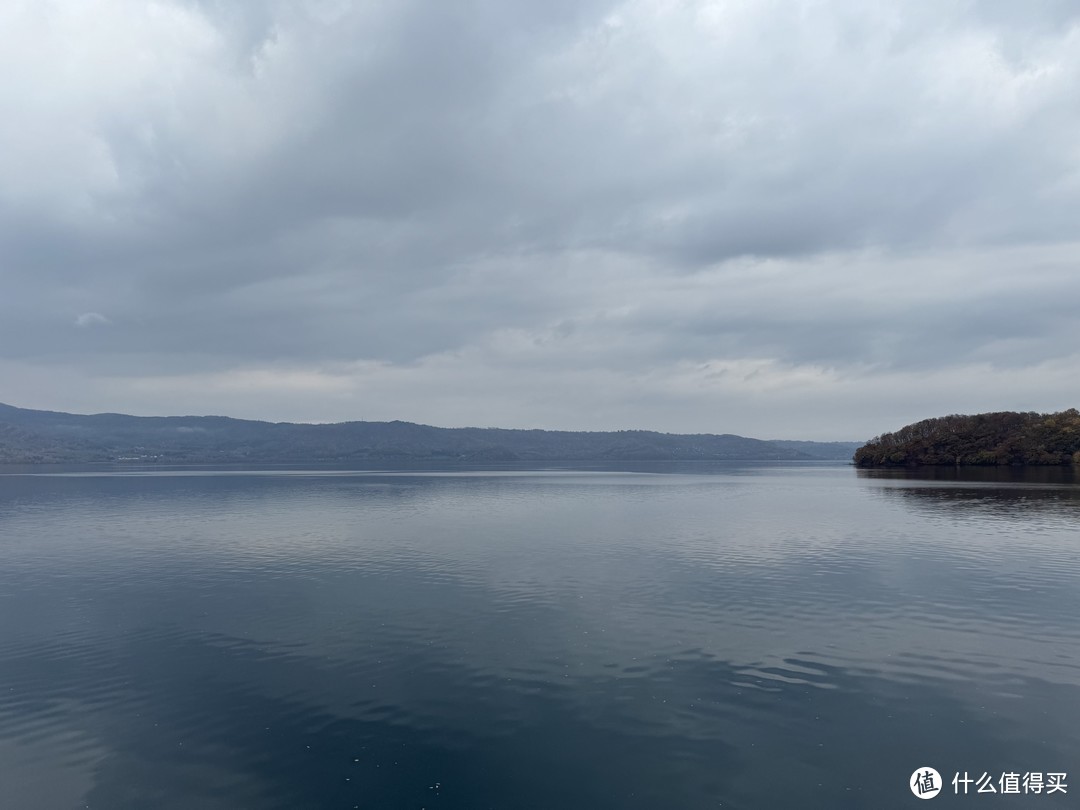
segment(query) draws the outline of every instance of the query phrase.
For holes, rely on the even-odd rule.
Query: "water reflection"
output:
[[[886,498],[905,499],[911,508],[959,516],[973,514],[1012,524],[1026,523],[1029,530],[1038,528],[1038,524],[1030,521],[1033,517],[1054,519],[1075,525],[1080,518],[1080,474],[1075,467],[1069,467],[987,468],[930,467],[905,469],[857,470],[860,481],[872,491]]]
[[[694,472],[594,471],[398,473],[228,474],[4,478],[0,486],[0,779],[13,806],[170,807],[591,807],[889,807],[910,801],[905,779],[916,766],[931,763],[940,770],[1067,769],[1080,751],[1080,595],[1073,502],[1045,496],[1070,490],[1063,482],[955,481],[857,474],[850,467],[789,465]],[[1023,499],[996,499],[1021,490],[1043,506],[1031,511]],[[43,791],[33,774],[53,775]]]
[[[1074,487],[1080,485],[1080,468],[1073,465],[1056,466],[992,466],[980,467],[936,466],[884,468],[857,468],[857,473],[860,478],[868,480],[891,481],[930,481],[963,484],[975,484],[979,483],[1033,486],[1057,486]]]
[[[926,760],[946,769],[1009,767],[1019,758],[1064,771],[1070,762],[1061,742],[1075,746],[1075,691],[1025,678],[1012,684],[1023,703],[1002,704],[970,699],[971,684],[930,682],[903,685],[802,659],[774,672],[750,676],[738,665],[700,655],[647,663],[640,671],[520,683],[485,670],[483,661],[447,663],[416,647],[395,650],[394,661],[320,661],[274,645],[178,631],[134,634],[104,657],[93,643],[39,650],[36,656],[10,660],[12,681],[23,697],[19,705],[4,704],[5,735],[21,744],[50,739],[50,756],[93,775],[86,804],[114,808],[373,806],[463,807],[698,807],[727,806],[860,807],[894,794],[898,769]],[[379,689],[385,681],[402,679],[392,697]],[[806,681],[807,672],[835,688],[816,689]],[[19,806],[36,807],[32,793]]]

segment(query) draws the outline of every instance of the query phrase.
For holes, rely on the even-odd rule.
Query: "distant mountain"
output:
[[[844,442],[840,441],[826,442],[779,440],[769,440],[769,443],[786,450],[800,452],[817,459],[851,461],[854,453],[863,444],[859,442]]]
[[[953,415],[923,420],[874,438],[855,453],[854,460],[860,466],[973,465],[1045,465],[1080,464],[1080,411],[1070,409],[1062,412],[1049,414],[1009,412],[1000,412],[971,415]]]
[[[679,435],[647,431],[583,432],[481,428],[441,428],[398,421],[321,424],[273,423],[216,416],[140,417],[118,414],[81,415],[26,409],[0,404],[0,463],[66,462],[71,463],[133,460],[172,463],[281,462],[318,461],[346,462],[363,460],[516,462],[574,460],[617,461],[669,460],[805,460],[831,457],[833,443],[770,442],[728,434]]]

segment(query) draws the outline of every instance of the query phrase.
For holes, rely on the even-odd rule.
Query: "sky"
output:
[[[1052,411],[1080,405],[1080,4],[1072,0],[746,0],[468,0],[458,3],[346,0],[7,0],[0,5],[0,403],[81,413],[214,414],[279,421],[407,420],[435,425],[731,433],[757,437],[858,441],[929,416],[999,410]]]

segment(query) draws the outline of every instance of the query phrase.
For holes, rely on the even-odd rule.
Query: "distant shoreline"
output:
[[[191,417],[144,417],[115,414],[82,415],[19,408],[0,404],[0,463],[253,464],[334,463],[506,463],[716,461],[849,461],[859,442],[823,442],[755,439],[731,434],[676,434],[639,430],[588,432],[487,428],[443,428],[398,421],[321,424],[274,423],[215,416]]]

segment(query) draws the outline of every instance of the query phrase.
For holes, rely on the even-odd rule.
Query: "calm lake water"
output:
[[[954,796],[949,783],[936,802],[977,807],[1075,807],[1080,786],[1080,485],[1072,470],[876,473],[826,464],[476,471],[152,470],[63,471],[6,467],[0,477],[0,806],[17,810],[167,808],[508,808],[881,808],[921,806],[907,785],[916,767],[998,778],[1005,772],[1068,773],[1068,794]]]

